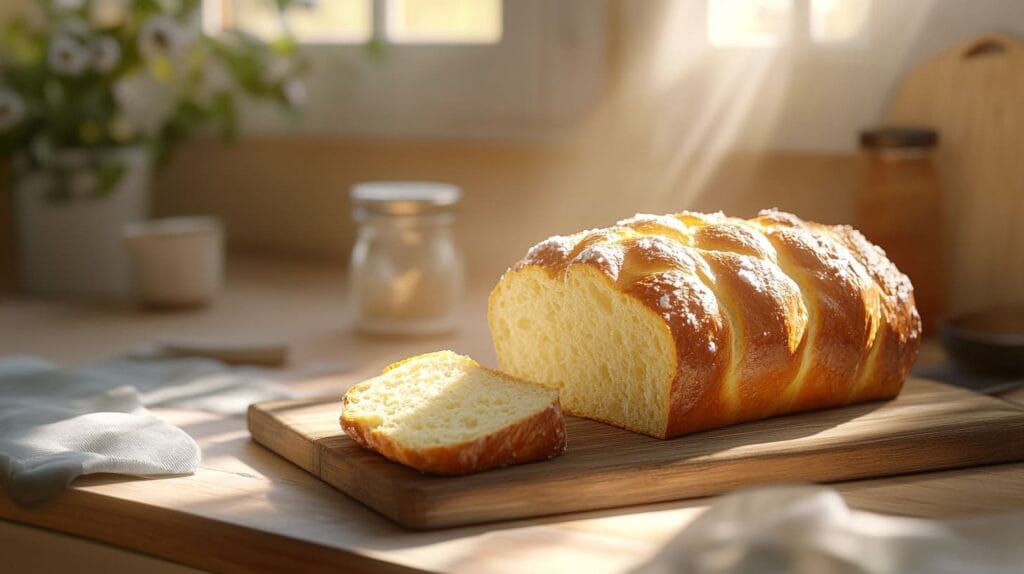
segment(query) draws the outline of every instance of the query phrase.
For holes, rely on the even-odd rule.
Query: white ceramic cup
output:
[[[214,217],[172,217],[168,218],[128,223],[122,229],[122,235],[129,258],[137,296],[143,304],[158,307],[186,307],[207,305],[220,291],[223,283],[224,240],[221,223]]]

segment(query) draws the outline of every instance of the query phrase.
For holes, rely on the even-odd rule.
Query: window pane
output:
[[[820,42],[840,42],[850,40],[858,36],[866,23],[871,5],[871,0],[811,0],[810,11],[811,36],[813,40]]]
[[[718,47],[760,47],[777,45],[786,35],[792,11],[792,0],[708,0],[708,36],[711,44]]]
[[[295,38],[301,42],[366,42],[372,37],[372,0],[320,0],[311,4],[310,8],[294,7],[287,12],[288,27]],[[280,36],[282,28],[273,0],[222,0],[224,8],[223,28],[236,28],[266,38]]]
[[[495,43],[500,41],[502,33],[502,0],[385,0],[387,5],[385,27],[387,40],[398,43]]]

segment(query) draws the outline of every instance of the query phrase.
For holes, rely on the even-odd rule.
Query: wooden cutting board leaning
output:
[[[340,398],[325,401],[295,400],[256,404],[249,408],[248,425],[253,439],[331,485],[408,528],[427,529],[641,504],[719,494],[743,486],[783,482],[827,482],[1024,460],[1024,409],[998,399],[923,379],[909,379],[902,393],[892,401],[867,403],[753,422],[663,441],[584,419],[567,417],[568,450],[560,458],[459,477],[430,476],[409,469],[361,447],[344,434],[339,425]]]
[[[959,314],[993,306],[1024,306],[1024,198],[1024,162],[1020,158],[1024,143],[1024,42],[1003,35],[988,35],[951,48],[911,71],[896,91],[887,114],[889,125],[909,125],[935,128],[939,134],[937,165],[944,193],[946,241],[949,251],[949,312]]]

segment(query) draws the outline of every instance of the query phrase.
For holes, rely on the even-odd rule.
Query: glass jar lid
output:
[[[447,183],[420,181],[380,181],[357,183],[351,189],[351,197],[356,217],[368,214],[393,215],[415,215],[450,212],[461,198],[462,193],[459,187]]]

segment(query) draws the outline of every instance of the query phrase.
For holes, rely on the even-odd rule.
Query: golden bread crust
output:
[[[551,459],[563,453],[566,447],[564,420],[557,400],[540,412],[491,434],[476,440],[455,445],[417,449],[405,448],[387,436],[376,432],[360,424],[341,417],[341,425],[346,434],[362,446],[375,451],[394,461],[426,473],[449,475],[463,475],[515,464]]]
[[[544,269],[552,280],[565,277],[571,267],[584,264],[599,270],[616,290],[640,301],[666,325],[675,344],[675,376],[664,384],[670,400],[657,436],[664,438],[773,415],[896,396],[909,372],[920,342],[920,324],[909,280],[890,263],[883,252],[850,227],[822,225],[804,221],[791,214],[770,210],[750,220],[688,212],[671,215],[638,215],[608,228],[554,237],[538,244],[503,276],[491,297],[489,317],[494,331],[495,298],[527,267]],[[566,404],[567,413],[601,419],[598,413],[578,412]],[[500,365],[506,346],[495,336]]]

